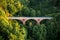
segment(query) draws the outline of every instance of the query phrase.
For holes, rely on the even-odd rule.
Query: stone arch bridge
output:
[[[15,19],[19,20],[24,24],[27,22],[25,21],[32,19],[36,21],[38,25],[42,20],[48,19],[49,20],[53,19],[51,18],[53,17],[8,17],[8,19]]]

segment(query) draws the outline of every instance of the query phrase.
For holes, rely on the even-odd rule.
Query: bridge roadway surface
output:
[[[23,19],[21,18],[28,19],[52,19],[52,17],[8,17],[8,19]]]
[[[36,21],[38,25],[42,20],[47,19],[49,20],[53,18],[51,17],[8,17],[8,19],[15,19],[19,20],[24,24],[27,22],[25,21],[32,19]]]

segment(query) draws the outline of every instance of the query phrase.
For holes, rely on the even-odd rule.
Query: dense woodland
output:
[[[60,0],[0,0],[0,40],[60,40]],[[26,23],[26,25],[23,25],[22,22],[21,22],[18,20],[9,20],[8,17],[14,17],[12,16],[17,17],[53,17],[53,19],[49,20],[43,20],[38,26],[34,20],[28,20]]]

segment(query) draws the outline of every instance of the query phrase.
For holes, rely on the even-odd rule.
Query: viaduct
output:
[[[13,19],[20,20],[23,24],[27,23],[25,22],[31,19],[35,20],[37,23],[38,24],[43,20],[47,19],[50,20],[53,18],[51,17],[8,17],[8,19],[12,19],[13,21]]]

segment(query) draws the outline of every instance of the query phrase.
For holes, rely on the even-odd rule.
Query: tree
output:
[[[46,28],[44,24],[40,25],[36,25],[28,28],[28,38],[31,40],[46,40]]]
[[[26,6],[24,6],[21,12],[23,16],[24,16],[28,17],[30,14],[30,9]]]
[[[39,10],[36,11],[36,16],[39,17],[41,16],[41,11]]]
[[[25,40],[27,35],[27,32],[25,28],[24,27],[20,27],[22,26],[18,24],[18,22],[10,20],[10,22],[7,16],[6,15],[4,10],[0,10],[0,39],[3,40]]]
[[[36,11],[35,10],[31,8],[30,11],[30,16],[32,17],[36,17]]]
[[[22,5],[20,1],[12,0],[0,0],[0,5],[4,10],[8,10],[9,13],[13,15],[20,10],[21,11],[23,7],[23,3]]]

